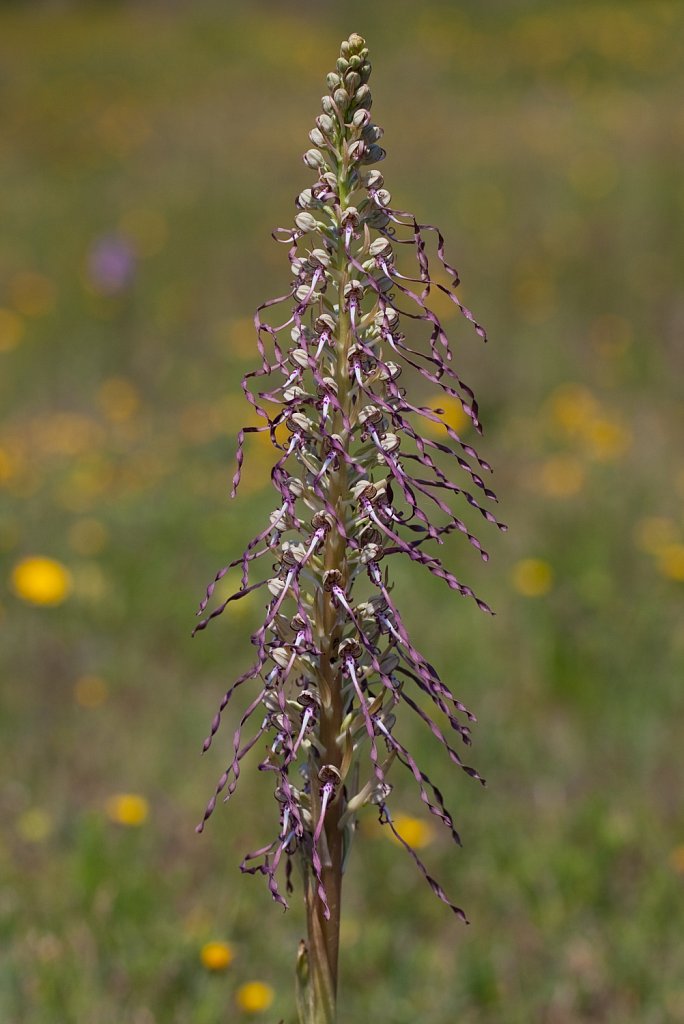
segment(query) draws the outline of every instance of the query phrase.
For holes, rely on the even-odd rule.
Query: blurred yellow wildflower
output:
[[[517,592],[526,597],[536,597],[545,595],[551,589],[553,582],[553,571],[548,562],[535,558],[529,558],[518,561],[513,567],[511,576],[513,587]]]
[[[17,832],[21,838],[26,842],[38,844],[48,840],[54,829],[54,823],[50,814],[44,809],[35,807],[27,810],[19,817],[16,824]]]
[[[105,802],[105,811],[110,820],[118,824],[129,827],[137,827],[143,825],[149,816],[149,805],[147,799],[141,795],[129,793],[114,794]]]
[[[436,409],[441,409],[445,412],[442,417],[443,421],[460,434],[467,429],[471,421],[463,409],[461,402],[457,399],[445,394],[432,395],[425,402],[417,403],[427,407],[434,411]],[[420,427],[427,433],[436,436],[443,441],[446,437],[446,433],[441,424],[425,419]]]
[[[85,708],[92,708],[99,707],[107,700],[109,691],[106,681],[99,676],[87,674],[78,678],[74,684],[74,698],[77,704]]]
[[[110,420],[116,422],[127,420],[137,412],[140,402],[138,391],[130,381],[122,377],[113,377],[104,381],[98,391],[97,398],[105,416]]]
[[[240,986],[236,993],[236,1002],[239,1008],[248,1013],[259,1013],[269,1008],[273,1002],[275,993],[271,986],[261,981],[251,981]]]
[[[578,493],[582,488],[585,482],[585,470],[579,459],[571,455],[558,455],[550,457],[540,466],[539,481],[542,491],[549,496],[561,498],[570,497]]]
[[[10,310],[0,308],[0,352],[4,352],[12,350],[17,346],[23,337],[24,329],[23,323],[21,319],[17,314]]]
[[[8,449],[0,446],[0,484],[4,483],[10,480],[14,474],[15,470],[15,461],[12,455]]]
[[[16,273],[9,281],[9,292],[14,308],[24,315],[30,317],[38,317],[51,312],[55,305],[57,290],[54,282],[43,274],[33,271],[23,271]]]
[[[421,849],[431,844],[435,838],[435,829],[431,823],[426,820],[403,814],[396,814],[392,819],[394,827],[401,837],[407,844],[415,849]],[[398,842],[390,830],[386,832],[394,842]]]
[[[634,539],[637,546],[642,550],[650,554],[657,554],[664,548],[672,544],[677,540],[679,532],[674,521],[668,518],[652,516],[654,517],[645,517],[638,521],[634,530]]]
[[[545,409],[552,424],[566,438],[577,441],[589,457],[601,461],[609,461],[621,457],[630,447],[632,440],[631,432],[626,424],[618,414],[613,412],[607,413],[602,411],[596,399],[589,390],[579,384],[567,383],[555,389],[545,404]]]
[[[31,434],[33,446],[40,450],[41,454],[75,456],[93,451],[104,439],[103,427],[92,417],[70,412],[60,412],[35,420],[32,424]]]
[[[68,597],[72,587],[72,576],[68,569],[61,563],[53,559],[41,556],[31,556],[23,559],[14,566],[11,578],[14,591],[20,598],[29,603],[45,606],[55,606],[60,604]]]
[[[200,951],[200,958],[203,965],[207,970],[214,971],[221,971],[226,969],[231,964],[234,959],[234,951],[231,945],[225,942],[219,941],[211,941],[204,944]]]
[[[616,416],[598,416],[586,422],[582,433],[588,449],[590,456],[599,461],[608,461],[621,457],[629,448],[632,440],[631,433],[625,424]]]
[[[668,578],[677,581],[684,582],[684,543],[671,543],[661,547],[657,553],[657,564],[661,573]]]
[[[115,478],[114,466],[101,454],[95,454],[87,459],[80,459],[75,462],[72,469],[68,473],[56,486],[56,497],[59,504],[71,511],[81,513],[90,510],[94,502],[114,484]]]
[[[680,844],[671,851],[669,858],[670,864],[674,871],[684,875],[684,844]]]
[[[581,433],[584,424],[593,417],[597,409],[597,404],[596,400],[589,390],[582,386],[572,383],[568,383],[559,386],[552,393],[546,403],[545,407],[553,424],[560,428],[562,432],[571,437]]]

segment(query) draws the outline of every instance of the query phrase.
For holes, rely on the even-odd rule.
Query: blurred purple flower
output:
[[[134,278],[136,269],[136,254],[130,240],[118,235],[105,235],[98,239],[91,245],[87,259],[87,273],[88,279],[94,290],[103,295],[112,296],[120,294],[129,288]]]

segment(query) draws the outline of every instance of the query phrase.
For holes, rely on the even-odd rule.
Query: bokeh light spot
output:
[[[235,956],[233,948],[229,943],[222,941],[212,941],[204,944],[200,951],[200,958],[203,965],[207,970],[214,971],[222,971],[229,967],[233,961]]]
[[[31,604],[45,606],[56,606],[62,603],[70,594],[72,587],[72,576],[69,570],[60,562],[54,559],[42,556],[31,556],[23,559],[13,567],[11,579],[14,592],[23,600]]]
[[[101,677],[97,675],[87,674],[78,678],[74,684],[74,699],[79,706],[90,709],[99,707],[108,700],[109,693],[109,689],[105,680]]]
[[[524,597],[539,597],[548,593],[553,585],[553,570],[549,563],[541,559],[535,558],[529,558],[518,561],[512,569],[511,579],[514,589]]]
[[[114,823],[128,827],[138,827],[143,825],[149,817],[149,803],[145,797],[135,793],[118,793],[108,798],[105,804],[105,811],[108,818]]]
[[[16,348],[22,339],[24,332],[23,320],[14,312],[8,309],[0,308],[0,352],[8,352]]]
[[[239,1008],[247,1013],[257,1013],[265,1011],[272,1005],[275,994],[273,988],[269,985],[261,981],[250,981],[239,987],[236,993],[236,1002]]]

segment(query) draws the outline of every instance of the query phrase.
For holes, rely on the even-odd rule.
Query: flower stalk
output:
[[[397,380],[407,367],[460,403],[476,431],[481,432],[475,395],[453,368],[449,340],[429,301],[431,291],[445,294],[485,341],[485,332],[457,296],[458,273],[446,262],[441,232],[394,208],[377,165],[386,155],[378,144],[383,132],[371,119],[370,65],[364,39],[354,34],[344,42],[303,161],[318,177],[298,198],[294,227],[275,233],[286,245],[293,278],[289,293],[261,304],[254,320],[261,366],[243,378],[243,392],[264,423],[240,430],[233,495],[239,484],[247,434],[267,431],[278,456],[270,475],[279,500],[266,526],[249,542],[242,556],[218,572],[200,606],[200,631],[231,603],[259,589],[268,594],[263,625],[251,637],[257,660],[226,692],[203,748],[208,751],[233,694],[250,684],[254,690],[233,734],[231,755],[197,831],[202,831],[220,796],[227,802],[235,791],[244,758],[260,743],[267,749],[258,769],[273,774],[279,822],[277,837],[242,860],[241,871],[265,876],[273,900],[287,907],[279,878],[284,867],[286,895],[291,893],[293,864],[301,868],[308,928],[297,958],[297,1004],[300,1024],[333,1024],[336,1018],[342,878],[359,811],[369,804],[411,857],[433,891],[458,917],[465,918],[394,825],[388,804],[390,767],[397,761],[411,774],[425,808],[445,826],[454,842],[461,843],[441,794],[397,735],[398,708],[407,706],[429,730],[453,763],[481,782],[447,738],[449,729],[467,746],[473,717],[412,642],[392,594],[389,567],[397,555],[408,557],[487,612],[490,608],[425,548],[458,530],[485,561],[488,554],[449,502],[463,501],[493,525],[505,530],[486,505],[496,498],[482,478],[491,468],[443,419],[443,411],[414,404]],[[217,582],[239,567],[240,588],[205,616]],[[444,441],[421,434],[424,423],[443,425]],[[428,238],[436,238],[437,273],[431,269]],[[467,478],[465,486],[450,478],[449,463]],[[259,566],[271,563],[274,571],[253,582]],[[291,309],[283,321],[277,310],[288,302]]]

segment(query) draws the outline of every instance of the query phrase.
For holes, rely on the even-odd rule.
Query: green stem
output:
[[[330,913],[326,920],[311,871],[307,878],[306,897],[308,942],[300,951],[298,961],[298,1007],[301,1024],[335,1024],[336,1018],[344,831],[338,825],[346,807],[341,787],[336,797],[326,808],[322,849],[322,880]],[[339,740],[344,712],[342,700],[342,682],[339,670],[333,663],[340,639],[337,612],[331,594],[324,591],[317,612],[317,629],[321,652],[320,667],[323,702],[320,725],[321,763],[341,768],[342,750]],[[338,277],[338,321],[335,376],[340,404],[349,416],[349,387],[348,364],[351,330],[349,313],[345,311],[345,288],[350,276],[344,247],[341,215],[347,204],[347,181],[348,167],[345,140],[342,136],[338,178],[340,213],[335,269]],[[346,589],[348,578],[345,541],[334,525],[327,536],[324,554],[325,570],[336,569],[342,574],[341,586]],[[344,501],[348,492],[347,463],[342,459],[336,470],[330,474],[329,499],[339,517],[344,518]],[[313,816],[316,821],[320,812],[320,797],[317,786],[317,769],[312,758],[310,776]],[[342,415],[336,410],[332,429],[348,447],[349,438],[344,435]]]

